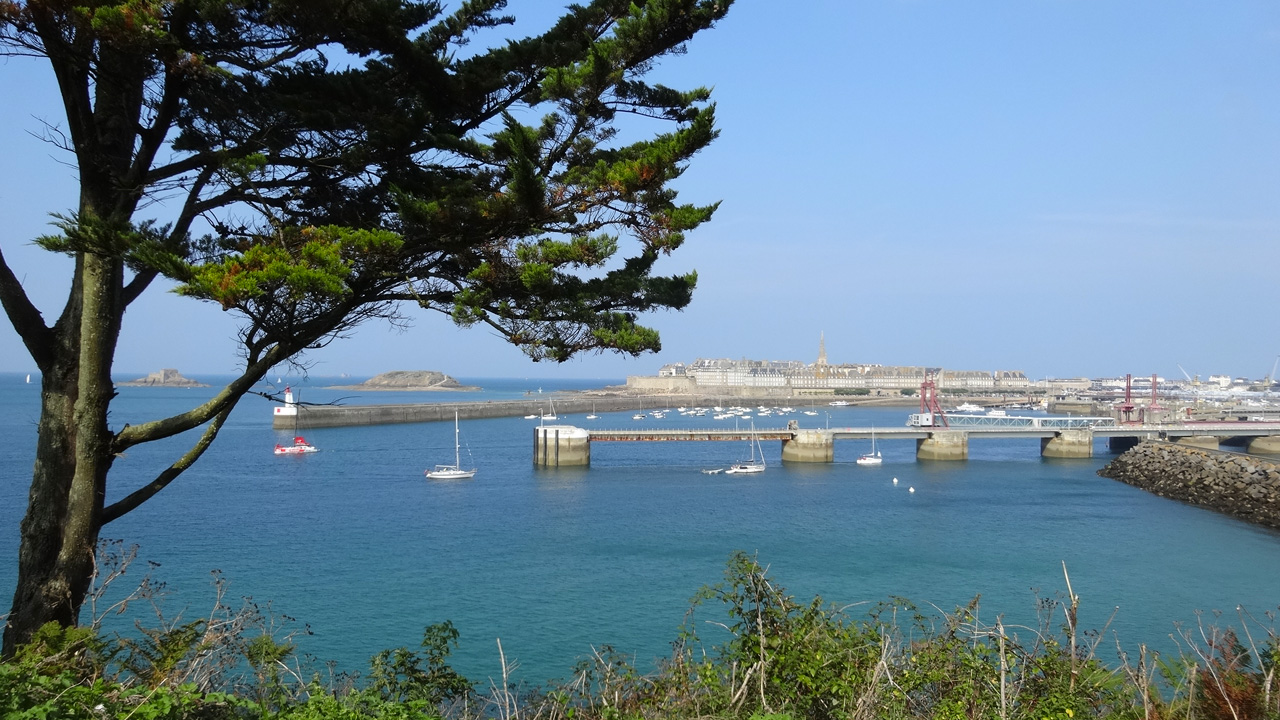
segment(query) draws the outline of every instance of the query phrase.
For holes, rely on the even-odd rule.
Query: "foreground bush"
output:
[[[46,627],[12,659],[0,665],[0,718],[251,718],[299,720],[418,719],[580,720],[634,718],[729,718],[745,720],[833,720],[837,718],[1038,720],[1066,718],[1232,720],[1280,718],[1280,690],[1275,686],[1280,647],[1274,628],[1242,613],[1238,630],[1199,625],[1180,632],[1181,653],[1169,659],[1141,647],[1133,658],[1119,649],[1110,663],[1099,658],[1100,633],[1083,633],[1075,626],[1079,600],[1068,588],[1065,598],[1040,602],[1040,627],[1023,631],[1026,641],[1001,624],[980,624],[977,599],[948,615],[929,617],[901,599],[883,603],[864,617],[852,618],[818,598],[798,603],[752,557],[739,553],[730,558],[723,582],[700,590],[668,658],[647,674],[608,647],[597,649],[576,667],[571,682],[540,688],[517,686],[505,681],[483,693],[447,665],[459,633],[448,623],[427,627],[420,648],[379,652],[364,679],[303,677],[288,636],[278,640],[255,606],[234,613],[223,607],[206,619],[142,630],[135,638],[107,638],[91,629]],[[713,627],[716,638],[702,638],[697,628]]]

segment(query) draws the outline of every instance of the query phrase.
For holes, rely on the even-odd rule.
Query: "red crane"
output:
[[[1151,380],[1151,401],[1148,407],[1148,413],[1152,413],[1165,410],[1158,402],[1158,375],[1153,373]]]
[[[1119,406],[1119,410],[1123,418],[1123,422],[1131,422],[1131,416],[1135,408],[1132,399],[1132,378],[1131,374],[1126,374],[1125,387],[1125,396],[1124,403]]]
[[[920,389],[920,408],[922,413],[927,412],[932,413],[933,420],[932,424],[936,427],[941,418],[941,426],[949,428],[949,423],[939,401],[937,388],[932,375],[926,373]]]

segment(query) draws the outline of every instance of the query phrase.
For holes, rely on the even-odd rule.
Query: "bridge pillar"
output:
[[[1248,445],[1248,453],[1280,454],[1280,436],[1265,436],[1253,438]]]
[[[1215,436],[1188,436],[1186,437],[1180,437],[1175,440],[1176,443],[1200,448],[1215,450],[1219,449],[1219,439]]]
[[[590,435],[585,429],[567,425],[547,425],[534,427],[534,465],[546,467],[573,466],[585,466],[590,464]]]
[[[968,432],[954,430],[933,431],[927,438],[917,440],[917,460],[966,460],[968,456]]]
[[[801,430],[793,433],[792,438],[782,440],[782,451],[781,458],[784,462],[815,463],[832,462],[834,458],[834,441],[831,433],[821,430]]]
[[[1042,456],[1054,458],[1091,458],[1093,454],[1093,435],[1090,429],[1065,429],[1056,433],[1052,438],[1041,438],[1041,446]]]

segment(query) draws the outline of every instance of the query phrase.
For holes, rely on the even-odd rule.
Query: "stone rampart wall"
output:
[[[692,378],[684,376],[628,376],[626,387],[632,391],[660,393],[673,393],[680,394],[697,392],[698,388]]]
[[[1099,475],[1120,481],[1162,496],[1225,513],[1264,526],[1280,529],[1280,463],[1256,457],[1210,450],[1164,442],[1144,442],[1119,456],[1099,471]]]

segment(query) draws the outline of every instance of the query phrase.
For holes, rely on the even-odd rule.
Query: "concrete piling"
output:
[[[808,463],[828,463],[834,460],[834,440],[831,433],[823,430],[796,430],[791,438],[782,440],[782,450],[781,459],[785,462]]]
[[[1093,433],[1087,429],[1064,429],[1050,438],[1042,438],[1041,443],[1042,456],[1054,458],[1091,458],[1093,454]]]
[[[938,460],[945,461],[966,460],[968,456],[968,442],[969,434],[963,431],[953,430],[942,430],[929,433],[929,437],[917,440],[917,460]]]
[[[1217,436],[1203,435],[1197,435],[1178,438],[1175,441],[1176,443],[1211,450],[1219,450],[1219,439]]]
[[[534,465],[549,467],[574,466],[586,466],[590,464],[590,438],[587,430],[570,425],[541,425],[534,428]]]

